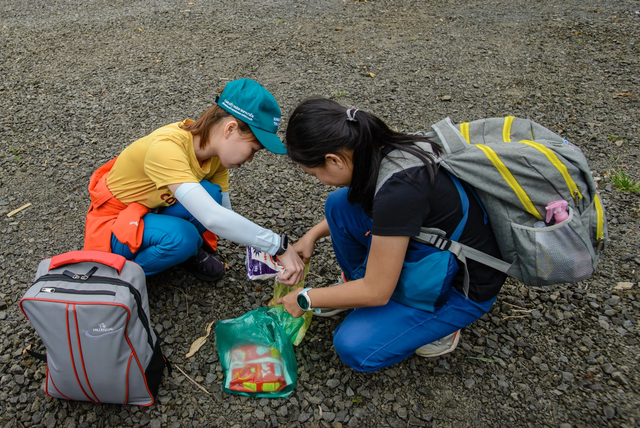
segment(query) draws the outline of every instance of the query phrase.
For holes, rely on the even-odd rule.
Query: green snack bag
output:
[[[280,283],[276,280],[274,280],[274,294],[273,300],[283,297],[291,291],[299,287],[304,288],[305,279],[310,269],[310,261],[305,264],[304,276],[302,281],[296,285],[291,287]],[[297,333],[297,335],[294,339],[293,343],[296,347],[301,343],[311,323],[312,317],[312,311],[307,311],[302,315],[301,319],[304,319],[304,323]],[[290,316],[291,320],[296,319]],[[276,306],[282,306],[281,304]]]
[[[277,398],[288,397],[294,390],[297,380],[297,364],[292,343],[304,321],[302,318],[293,318],[280,305],[274,308],[260,307],[237,318],[216,322],[215,334],[219,357],[224,373],[223,390],[228,393],[254,397]]]

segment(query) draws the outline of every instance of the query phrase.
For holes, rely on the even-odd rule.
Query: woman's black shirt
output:
[[[444,169],[439,168],[433,187],[429,181],[429,174],[426,166],[419,166],[400,171],[386,181],[374,198],[372,212],[365,213],[373,219],[372,234],[382,236],[418,236],[422,227],[429,227],[441,229],[450,237],[461,220],[463,215],[460,197],[455,184]],[[478,201],[467,185],[463,183],[470,204],[468,219],[459,242],[498,258],[501,257],[491,226],[485,219],[485,214]],[[469,297],[476,302],[482,302],[490,299],[497,295],[506,277],[505,274],[472,260],[466,260],[470,278]],[[463,270],[461,268],[453,282],[455,288],[462,291]]]

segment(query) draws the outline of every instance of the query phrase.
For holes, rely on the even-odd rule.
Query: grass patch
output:
[[[611,181],[615,188],[621,192],[636,193],[640,192],[640,183],[637,181],[630,178],[623,170],[620,169],[613,172],[611,176]]]

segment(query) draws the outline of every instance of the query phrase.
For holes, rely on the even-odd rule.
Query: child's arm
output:
[[[271,255],[275,255],[280,246],[280,236],[272,231],[261,227],[240,215],[219,205],[199,183],[178,183],[167,186],[184,207],[207,229],[221,237],[240,244],[252,247]],[[286,270],[284,274],[278,276],[280,282],[289,285],[293,285],[302,281],[304,274],[304,264],[295,252],[293,246],[289,246],[285,254],[279,256],[280,261]]]

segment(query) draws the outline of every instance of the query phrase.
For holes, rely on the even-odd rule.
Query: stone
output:
[[[603,411],[604,409],[605,417],[610,420],[614,418],[616,414],[616,411],[614,407],[612,406],[604,406]]]

